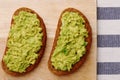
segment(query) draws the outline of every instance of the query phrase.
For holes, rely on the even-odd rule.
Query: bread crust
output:
[[[42,40],[42,46],[40,50],[39,50],[37,54],[38,54],[38,58],[36,60],[35,64],[29,66],[26,70],[27,71],[22,73],[10,71],[7,67],[2,58],[2,67],[4,70],[6,72],[11,75],[16,76],[18,76],[28,73],[34,69],[36,68],[34,67],[37,67],[43,55],[45,50],[47,37],[46,32],[46,28],[42,18],[34,11],[28,8],[24,7],[18,9],[14,12],[13,17],[15,15],[19,15],[17,14],[21,11],[25,11],[36,14],[38,19],[39,19],[41,28],[42,28],[43,37]],[[6,45],[5,51],[3,57],[5,55],[8,48],[7,47]],[[11,25],[14,24],[14,21],[12,16]],[[8,40],[8,39],[7,38],[7,40]]]
[[[55,74],[60,76],[61,75],[65,75],[70,74],[74,72],[80,68],[85,61],[87,57],[88,53],[89,54],[91,46],[92,40],[92,32],[91,27],[87,19],[84,15],[85,14],[82,14],[79,10],[72,8],[68,8],[66,9],[62,12],[58,21],[56,33],[53,45],[50,55],[48,62],[48,66],[49,70]],[[70,71],[66,71],[56,70],[52,65],[51,60],[50,60],[56,45],[57,45],[57,41],[60,34],[59,35],[60,31],[60,28],[62,24],[61,19],[63,13],[66,12],[67,11],[72,12],[70,11],[74,12],[78,12],[80,16],[82,16],[84,18],[85,22],[85,28],[87,29],[88,33],[88,37],[85,39],[88,43],[86,47],[86,53],[81,57],[80,61],[73,65],[72,69]]]

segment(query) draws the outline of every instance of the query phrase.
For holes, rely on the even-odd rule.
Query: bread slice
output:
[[[2,67],[4,70],[6,72],[11,75],[15,76],[19,76],[30,72],[31,71],[36,67],[37,67],[37,66],[39,63],[44,53],[45,49],[47,36],[46,33],[46,28],[42,18],[34,11],[28,8],[24,7],[18,9],[14,12],[13,17],[15,15],[19,15],[17,14],[21,11],[25,11],[36,14],[38,19],[39,19],[41,28],[42,28],[43,37],[42,40],[42,45],[40,49],[37,54],[38,54],[38,58],[37,58],[35,63],[34,64],[29,66],[26,70],[26,72],[22,73],[10,71],[7,67],[2,58]],[[11,23],[11,25],[14,24],[14,20],[12,18]],[[4,54],[5,55],[8,48],[6,46]]]
[[[89,54],[91,46],[92,40],[92,32],[91,27],[87,19],[84,15],[84,14],[77,10],[77,9],[72,8],[68,8],[64,10],[61,14],[58,22],[57,27],[56,33],[53,45],[50,56],[48,62],[48,67],[50,71],[57,75],[64,75],[72,73],[76,71],[76,69],[77,71],[79,67],[80,68],[85,61],[87,57],[88,53]],[[86,53],[81,57],[80,61],[73,65],[71,70],[69,71],[65,71],[57,70],[52,66],[51,59],[51,55],[53,54],[53,50],[54,51],[57,44],[57,41],[60,34],[60,28],[62,24],[61,19],[63,13],[67,11],[72,12],[78,12],[80,16],[82,16],[84,18],[85,22],[85,28],[87,29],[88,33],[88,37],[85,39],[88,43],[86,47]]]

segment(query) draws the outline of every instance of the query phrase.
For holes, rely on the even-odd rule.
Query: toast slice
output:
[[[84,14],[79,11],[79,10],[72,8],[68,8],[66,9],[62,12],[58,21],[56,33],[54,40],[53,47],[52,48],[48,62],[48,67],[50,71],[57,75],[66,75],[74,72],[80,68],[85,61],[90,51],[92,40],[92,32],[91,27],[88,20],[87,19],[84,15]],[[66,11],[71,12],[77,12],[81,17],[82,15],[82,17],[85,21],[85,28],[86,28],[88,32],[88,37],[84,40],[89,43],[86,45],[86,50],[85,54],[81,57],[79,61],[72,66],[72,70],[71,68],[70,71],[66,71],[68,70],[64,71],[56,69],[52,66],[51,57],[54,51],[57,44],[58,37],[59,37],[61,29],[60,31],[61,24],[62,26],[61,18],[64,12],[65,14]]]
[[[37,67],[37,66],[39,63],[44,53],[46,44],[47,37],[46,32],[46,28],[42,18],[34,11],[28,8],[24,7],[18,9],[14,12],[13,16],[16,15],[20,14],[19,13],[19,12],[24,11],[31,13],[36,14],[38,19],[40,22],[40,26],[42,29],[42,31],[41,31],[43,35],[42,39],[41,43],[42,41],[42,45],[38,52],[35,53],[39,55],[38,56],[34,64],[31,65],[27,67],[25,72],[19,73],[21,72],[16,72],[9,70],[4,61],[3,60],[2,58],[2,67],[4,70],[6,72],[11,75],[15,76],[19,76],[30,72],[31,71],[36,67]],[[5,56],[7,49],[8,51],[8,47],[6,46],[4,54]],[[12,16],[11,25],[14,24],[14,21]],[[8,42],[9,37],[7,40]]]

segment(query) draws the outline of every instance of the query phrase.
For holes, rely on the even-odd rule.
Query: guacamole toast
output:
[[[44,53],[45,49],[47,36],[46,33],[46,28],[42,18],[34,11],[28,8],[24,7],[17,9],[14,13],[11,21],[11,25],[9,35],[7,41],[7,42],[4,54],[2,60],[2,68],[3,68],[5,72],[10,73],[8,74],[15,76],[19,76],[28,73],[34,69],[39,63]]]
[[[58,21],[56,33],[54,40],[53,45],[48,62],[48,67],[50,71],[57,75],[66,75],[74,72],[80,68],[85,61],[90,51],[92,40],[92,32],[91,27],[88,20],[87,19],[84,15],[84,14],[79,11],[79,10],[72,8],[67,8],[62,12]]]

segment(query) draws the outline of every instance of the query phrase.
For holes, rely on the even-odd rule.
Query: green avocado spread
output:
[[[62,19],[61,17],[62,24],[60,28],[61,32],[60,30],[60,36],[58,37],[57,44],[54,51],[53,52],[52,56],[51,57],[52,66],[56,69],[59,70],[65,71],[69,71],[71,70],[73,65],[79,61],[81,57],[85,54],[86,50],[87,41],[86,43],[85,38],[89,37],[88,36],[88,33],[86,28],[85,27],[85,20],[81,17],[83,16],[78,15],[80,14],[76,12],[70,12],[66,11],[66,12],[62,14]]]
[[[7,67],[10,71],[18,72],[21,73],[26,72],[26,70],[30,65],[34,64],[37,58],[38,58],[38,54],[37,54],[40,49],[42,45],[42,36],[43,38],[42,28],[40,26],[40,22],[38,18],[37,19],[37,15],[29,12],[24,11],[20,11],[18,15],[13,16],[14,23],[11,26],[7,43],[7,49],[6,53],[3,58],[3,60],[5,63]]]

